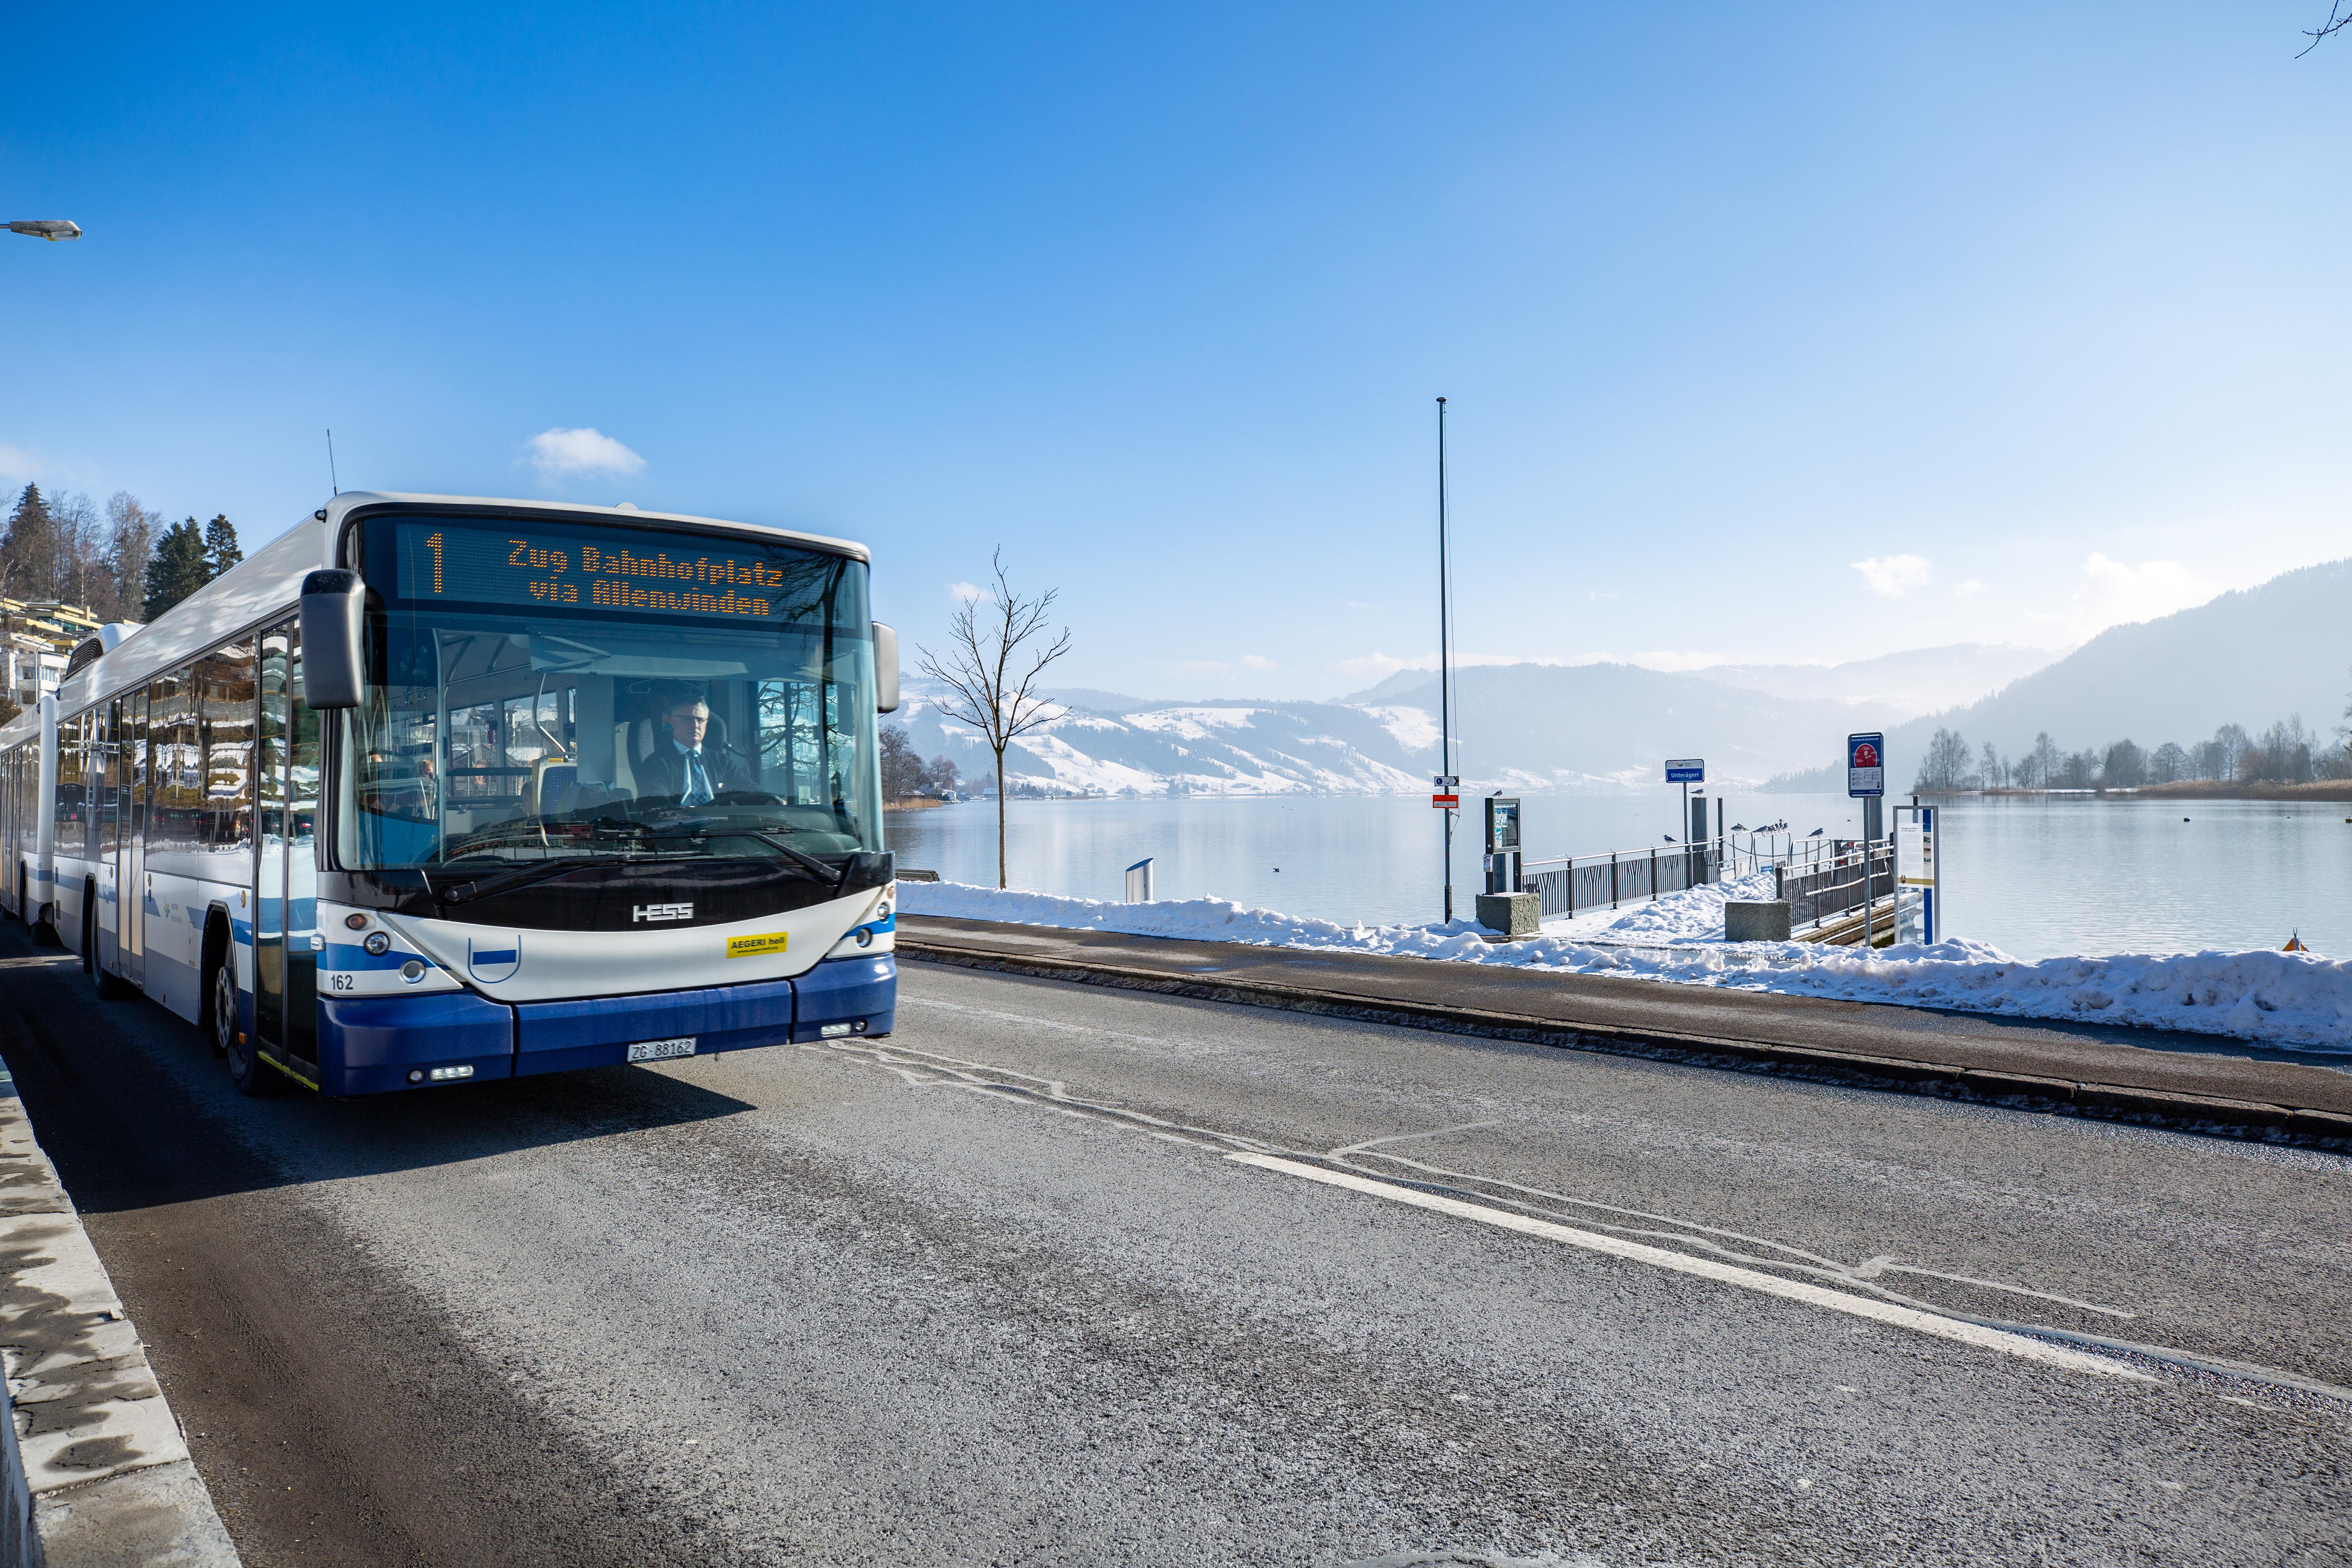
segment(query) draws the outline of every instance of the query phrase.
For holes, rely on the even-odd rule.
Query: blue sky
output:
[[[2352,550],[2352,451],[2341,436],[2352,345],[2345,289],[2352,37],[2294,58],[2323,5],[1904,6],[566,7],[17,14],[11,54],[46,89],[12,92],[0,114],[0,216],[76,218],[75,245],[0,237],[0,480],[138,495],[173,516],[226,511],[259,541],[324,498],[331,425],[345,487],[572,497],[775,521],[865,540],[877,550],[877,612],[927,641],[1001,542],[1020,584],[1058,586],[1076,640],[1069,681],[1149,696],[1335,696],[1434,653],[1433,396],[1450,397],[1462,646],[1488,658],[1832,660],[1968,638],[2051,645]]]

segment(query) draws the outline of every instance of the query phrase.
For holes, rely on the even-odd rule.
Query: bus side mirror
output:
[[[330,569],[310,572],[304,579],[299,603],[299,632],[304,701],[313,710],[355,708],[360,704],[362,686],[362,642],[364,584],[359,574],[350,570]]]
[[[876,621],[872,626],[874,642],[877,705],[877,711],[883,713],[894,712],[900,704],[898,650],[895,628]]]

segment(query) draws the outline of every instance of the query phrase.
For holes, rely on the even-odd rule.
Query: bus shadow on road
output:
[[[614,1067],[334,1101],[300,1090],[257,1100],[239,1094],[194,1028],[143,998],[100,1003],[72,956],[10,969],[0,984],[0,1055],[8,1072],[0,1092],[18,1095],[77,1207],[99,1214],[474,1162],[591,1141],[643,1137],[738,1116],[754,1106],[692,1079],[724,1076],[740,1053],[685,1059],[664,1068]],[[57,955],[33,949],[15,925],[0,930],[0,958]]]

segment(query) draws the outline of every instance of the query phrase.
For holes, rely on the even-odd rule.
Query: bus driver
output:
[[[682,807],[708,805],[719,795],[758,788],[740,759],[722,747],[705,747],[709,718],[709,705],[699,695],[688,690],[674,697],[661,716],[651,752],[635,766],[641,795],[677,797]]]

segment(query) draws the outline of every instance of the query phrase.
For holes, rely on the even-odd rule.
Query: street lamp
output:
[[[9,222],[6,226],[11,233],[44,238],[52,241],[79,239],[82,233],[79,226],[70,220],[58,219],[17,220]]]

